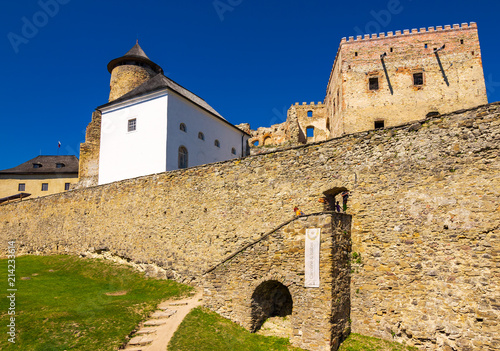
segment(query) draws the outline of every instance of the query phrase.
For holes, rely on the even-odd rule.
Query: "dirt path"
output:
[[[163,351],[167,350],[167,346],[171,338],[186,315],[194,308],[202,304],[202,292],[198,291],[193,296],[179,300],[168,300],[163,302],[158,306],[158,310],[151,315],[151,319],[141,323],[141,327],[135,335],[129,342],[125,348],[128,351]]]

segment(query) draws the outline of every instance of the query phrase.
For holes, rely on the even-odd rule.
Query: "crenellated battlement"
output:
[[[390,31],[386,33],[379,33],[361,35],[356,36],[343,37],[341,40],[341,44],[348,43],[375,40],[396,37],[413,35],[417,35],[426,33],[441,32],[457,30],[464,30],[474,28],[478,29],[476,22],[470,22],[470,24],[467,23],[449,25],[432,27],[427,28],[423,27],[419,29],[415,28],[411,29],[398,30],[394,32]]]
[[[292,104],[291,107],[300,107],[304,108],[309,107],[314,107],[314,106],[318,107],[318,106],[320,107],[324,105],[323,102],[320,101],[316,103],[314,101],[309,103],[305,102],[302,102],[302,104],[299,104],[299,102],[295,102],[295,104]]]

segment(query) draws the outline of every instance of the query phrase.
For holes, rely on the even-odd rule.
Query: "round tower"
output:
[[[112,101],[126,94],[144,83],[156,75],[163,72],[162,68],[158,65],[150,60],[137,42],[124,56],[115,59],[109,62],[107,67],[109,72],[111,73],[109,101]]]

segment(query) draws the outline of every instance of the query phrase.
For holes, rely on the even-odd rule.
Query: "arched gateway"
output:
[[[350,297],[350,277],[349,260],[351,216],[339,213],[325,212],[299,217],[285,223],[230,256],[204,274],[204,300],[207,307],[232,320],[253,332],[259,330],[267,318],[278,316],[289,316],[292,333],[290,340],[292,345],[311,350],[337,350],[340,343],[349,333]]]

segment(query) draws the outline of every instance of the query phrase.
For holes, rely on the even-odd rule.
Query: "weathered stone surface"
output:
[[[341,214],[319,214],[299,218],[269,234],[222,263],[204,275],[204,302],[206,306],[252,331],[258,330],[267,317],[277,316],[290,318],[291,328],[298,331],[289,337],[293,345],[310,350],[337,350],[339,343],[344,337],[343,332],[349,326],[349,276],[350,232],[351,219],[349,215]],[[317,228],[321,229],[320,258],[320,288],[305,288],[305,232],[307,228]],[[279,294],[279,289],[286,290],[283,294],[289,294],[293,303],[286,307],[286,298]]]
[[[324,204],[319,201],[329,189],[347,188],[351,193],[347,212],[352,215],[352,251],[362,255],[353,261],[351,277],[351,309],[352,331],[407,342],[429,350],[447,346],[457,349],[498,350],[498,336],[500,289],[500,167],[498,153],[500,138],[500,105],[496,103],[426,120],[418,131],[408,131],[408,125],[391,129],[363,132],[327,141],[246,158],[127,180],[0,206],[0,240],[15,239],[19,254],[79,254],[105,247],[113,254],[138,263],[153,263],[165,269],[167,275],[185,283],[198,279],[204,271],[292,217],[295,205],[307,214],[324,211]]]

